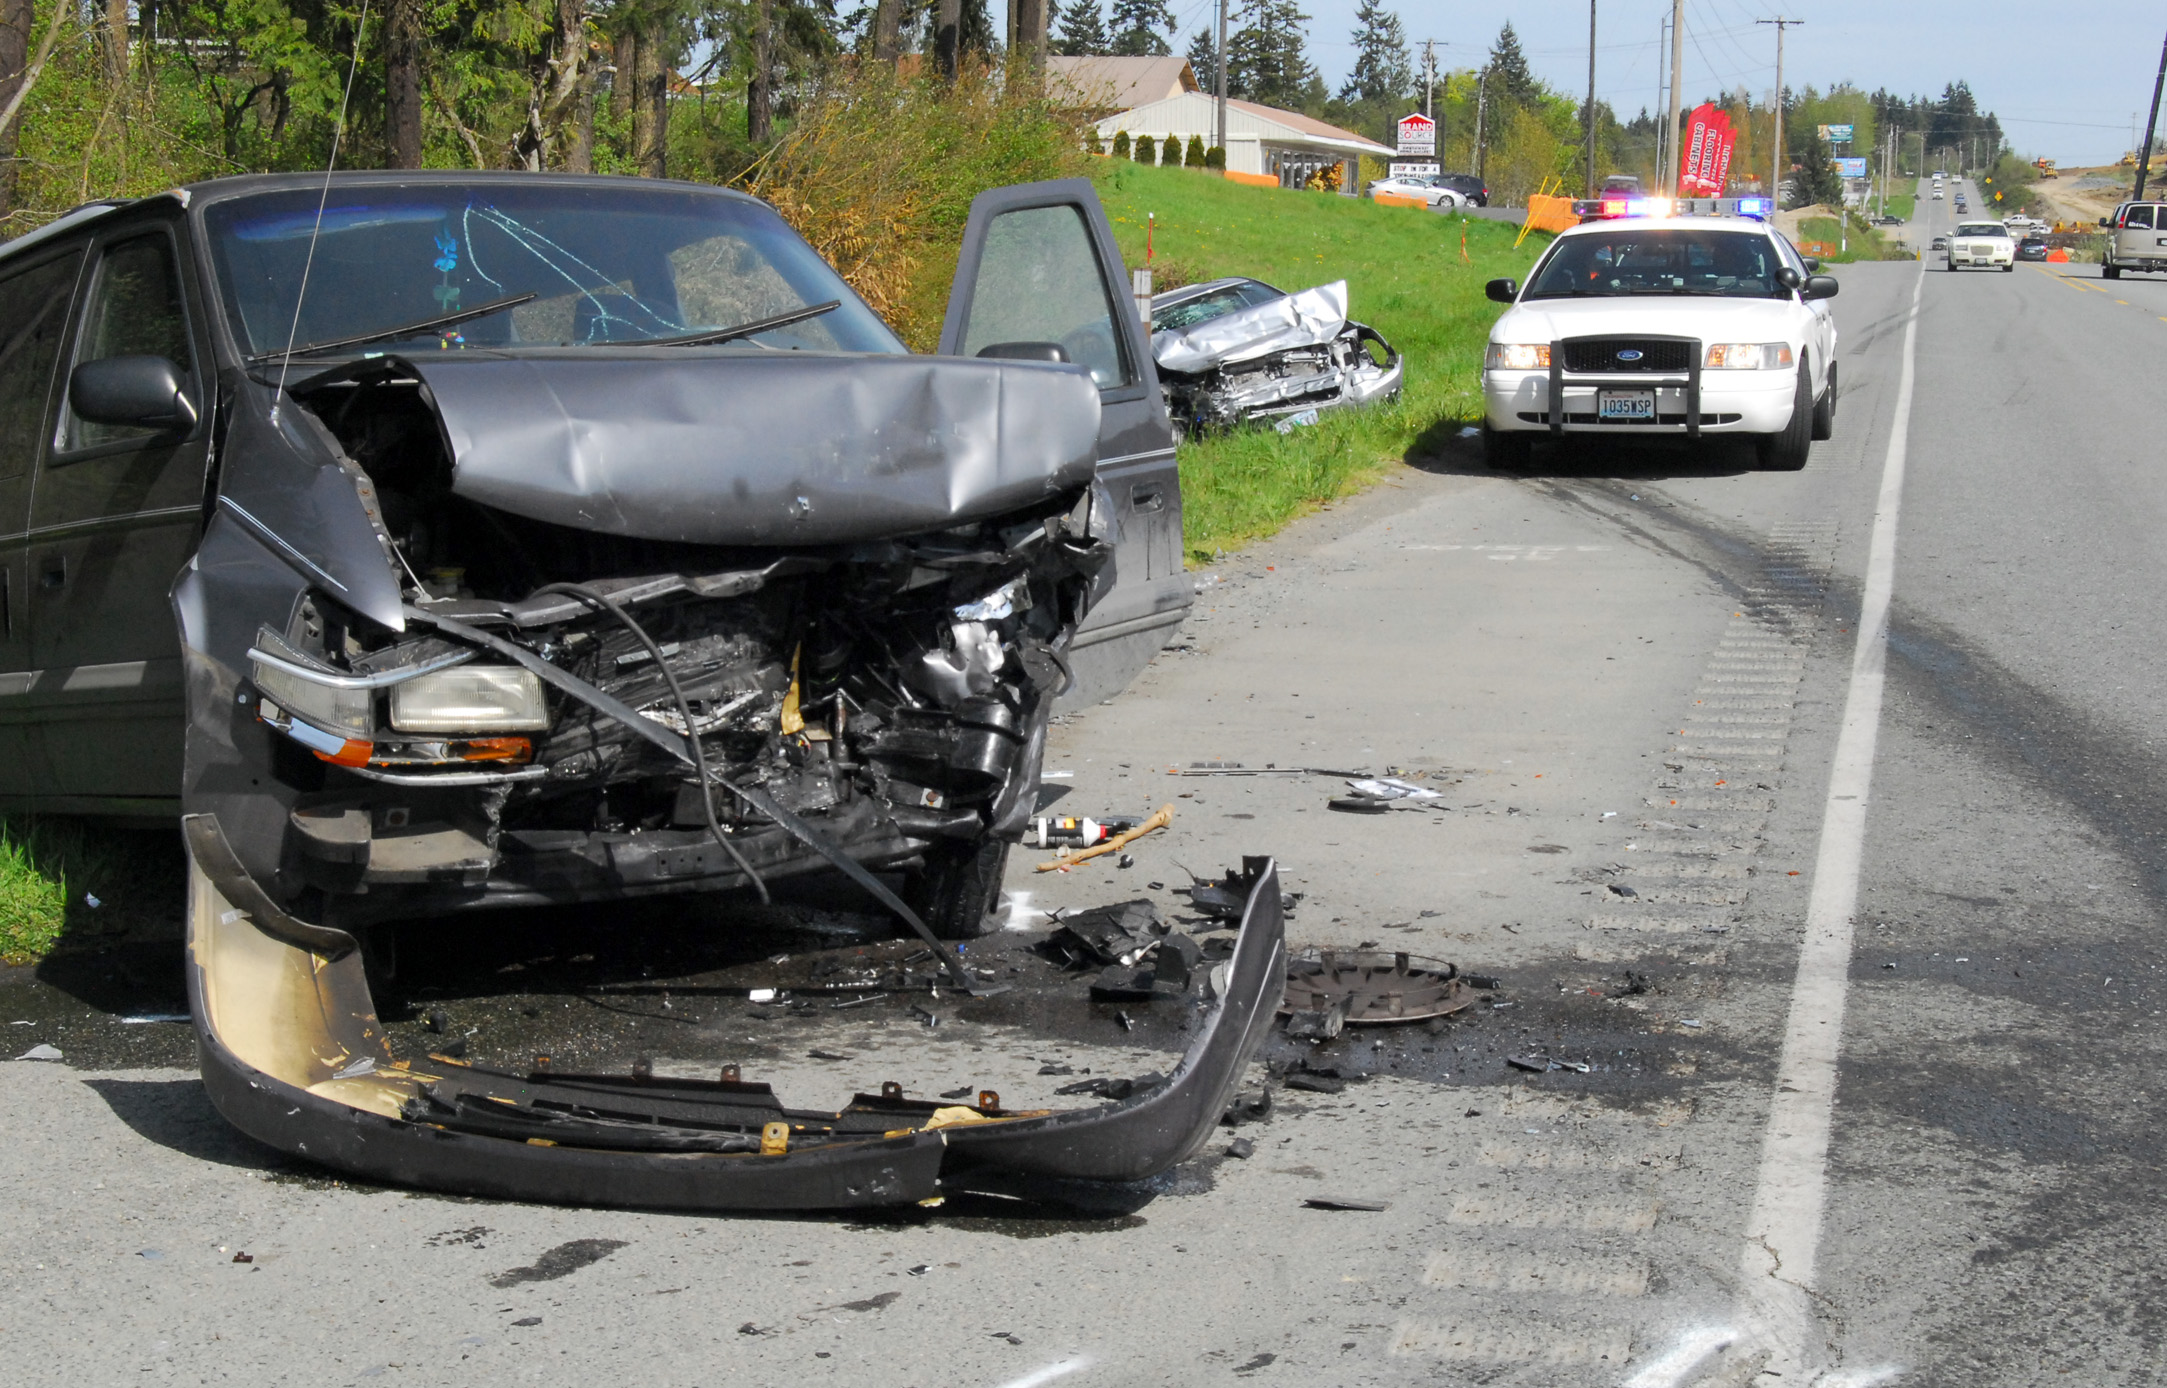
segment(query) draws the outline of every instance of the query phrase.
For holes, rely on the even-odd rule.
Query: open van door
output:
[[[1061,702],[1071,706],[1107,699],[1124,688],[1170,638],[1186,615],[1194,594],[1183,568],[1181,494],[1172,433],[1148,345],[1105,214],[1088,179],[1069,179],[1003,187],[983,193],[972,204],[938,351],[944,355],[1013,357],[1075,363],[1089,368],[1102,399],[1097,502],[1111,505],[1112,579],[1078,632],[1069,656],[1077,682]]]

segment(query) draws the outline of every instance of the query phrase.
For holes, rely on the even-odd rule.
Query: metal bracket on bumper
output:
[[[1268,858],[1246,860],[1247,905],[1222,987],[1170,1080],[1126,1101],[1080,1112],[1034,1113],[906,1100],[894,1086],[831,1114],[784,1109],[763,1084],[499,1071],[433,1058],[395,1059],[375,1014],[360,956],[344,935],[294,920],[241,871],[214,816],[191,816],[187,970],[204,1083],[215,1107],[238,1128],[271,1146],[366,1179],[490,1197],[603,1206],[709,1210],[846,1208],[912,1203],[941,1193],[944,1174],[993,1171],[1048,1178],[1127,1182],[1152,1177],[1192,1154],[1209,1136],[1274,1016],[1285,974],[1284,924],[1276,868]]]

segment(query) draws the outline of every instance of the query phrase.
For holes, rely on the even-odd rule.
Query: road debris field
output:
[[[2157,410],[2135,389],[2074,412],[2048,394],[2159,350],[2167,288],[2062,264],[1967,280],[1892,262],[1842,266],[1841,414],[1799,472],[1756,471],[1750,448],[1572,447],[1505,475],[1449,428],[1412,464],[1244,552],[1182,575],[1191,609],[1129,688],[1050,713],[986,934],[930,944],[840,873],[778,875],[770,891],[554,904],[408,920],[340,961],[371,1000],[373,1034],[309,1052],[322,1077],[255,1095],[333,1126],[305,1152],[255,1140],[220,1113],[221,1067],[201,1068],[178,902],[186,857],[71,908],[63,946],[38,965],[2,969],[0,1339],[29,1382],[547,1382],[575,1374],[693,1383],[1493,1385],[1498,1388],[2152,1384],[2167,1320],[2144,1291],[2166,1231],[2153,1134],[2167,1063],[2157,1013],[2167,878],[2158,857],[2163,617],[2126,595],[2167,521],[2154,468],[2122,447]],[[579,1187],[449,1188],[397,1168],[400,1142],[523,1152],[518,1171],[581,1171]],[[765,1199],[725,1198],[716,1167],[814,1172]],[[298,1010],[349,985],[328,966],[309,986],[265,969]],[[297,1099],[319,1083],[371,1094],[327,1118]],[[1952,221],[1922,198],[1921,240]]]

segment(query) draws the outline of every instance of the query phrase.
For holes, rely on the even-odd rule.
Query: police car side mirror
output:
[[[1784,288],[1793,290],[1798,289],[1803,281],[1801,275],[1794,267],[1786,266],[1779,266],[1775,272],[1775,279]]]
[[[105,358],[81,364],[70,373],[69,402],[74,415],[90,423],[182,431],[195,426],[199,413],[190,399],[179,366],[163,356],[136,355]]]
[[[1824,275],[1813,275],[1805,281],[1802,291],[1802,298],[1809,301],[1833,298],[1838,295],[1840,288],[1839,282],[1832,277]]]
[[[1492,301],[1509,304],[1516,300],[1518,289],[1517,282],[1509,278],[1500,278],[1488,281],[1485,287],[1486,296]]]
[[[1803,257],[1803,262],[1808,272],[1818,272],[1821,268],[1821,262],[1818,258],[1812,257]]]

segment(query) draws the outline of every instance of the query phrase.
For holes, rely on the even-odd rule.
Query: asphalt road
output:
[[[58,1044],[68,1061],[0,1063],[7,1136],[0,1144],[0,1349],[20,1382],[527,1382],[1022,1384],[1952,1385],[2147,1384],[2161,1379],[2158,1002],[2167,783],[2158,766],[2167,611],[2146,597],[2166,532],[2154,366],[2167,351],[2167,276],[2102,283],[2086,265],[1948,275],[1936,260],[1839,267],[1842,397],[1836,434],[1797,475],[1752,472],[1749,453],[1586,448],[1539,455],[1527,476],[1487,474],[1464,441],[1208,573],[1186,636],[1123,697],[1063,723],[1048,761],[1062,812],[1177,810],[1131,868],[1011,869],[1011,931],[974,953],[999,967],[1057,908],[1145,897],[1177,916],[1184,877],[1269,852],[1302,897],[1289,930],[1297,945],[1400,948],[1500,976],[1504,987],[1442,1029],[1389,1029],[1267,1055],[1363,1076],[1336,1094],[1274,1087],[1274,1110],[1153,1187],[1083,1203],[974,1201],[889,1216],[724,1219],[518,1206],[356,1187],[258,1148],[224,1128],[188,1072],[184,1027],[120,1021],[170,997],[156,944],[0,976],[0,1021],[10,1042]],[[796,1017],[745,1006],[720,988],[876,944],[863,910],[843,897],[764,917],[718,907],[686,948],[683,920],[562,918],[412,945],[401,964],[403,1045],[435,1006],[487,1056],[548,1044],[590,1062],[698,1071],[733,1060],[801,1102],[829,1102],[890,1077],[923,1094],[970,1083],[1034,1104],[1075,1075],[1161,1068],[1183,1037],[1147,1007],[1135,1032],[1082,1000],[941,1004],[935,1029],[896,1006]],[[1878,528],[1891,569],[1886,676],[1869,762],[1832,776],[1862,710],[1854,664],[1914,297],[1919,308],[1900,506]],[[1201,760],[1401,771],[1442,792],[1441,806],[1363,817],[1328,811],[1331,777],[1170,777]],[[1863,839],[1838,967],[1801,982],[1809,912],[1846,900],[1823,839],[1863,805]],[[1800,1022],[1841,1035],[1824,1146],[1783,1042]],[[1821,1213],[1755,1241],[1773,1194]],[[1770,1274],[1762,1246],[1811,1250],[1811,1275]],[[1382,1212],[1306,1208],[1317,1194],[1390,1202]],[[1951,213],[1922,198],[1922,243]]]

